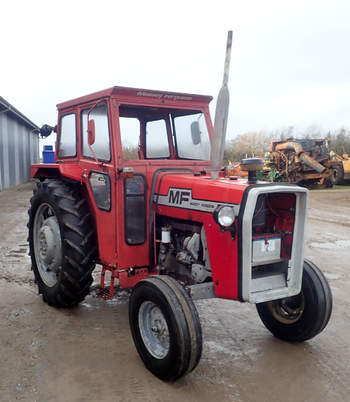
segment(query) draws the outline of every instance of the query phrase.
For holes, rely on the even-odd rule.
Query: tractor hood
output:
[[[213,273],[214,289],[216,296],[258,303],[296,295],[300,292],[303,266],[303,251],[308,193],[306,189],[295,185],[259,183],[248,186],[246,179],[232,180],[224,177],[213,180],[206,176],[197,176],[180,172],[162,172],[156,178],[153,200],[156,214],[161,216],[159,220],[165,229],[176,230],[181,226],[191,232],[193,222],[203,225],[206,245],[209,251],[210,266]],[[232,226],[222,225],[218,220],[219,213],[227,206],[233,208],[235,217]]]
[[[158,176],[154,196],[154,202],[159,205],[184,209],[189,210],[205,212],[213,212],[219,206],[228,204],[234,207],[238,215],[239,208],[243,195],[244,191],[248,185],[245,179],[232,180],[228,178],[220,178],[216,180],[211,180],[209,176],[195,176],[192,174],[184,174],[164,173]]]

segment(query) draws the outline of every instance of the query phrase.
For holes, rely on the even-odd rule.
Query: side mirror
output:
[[[201,140],[200,130],[199,126],[199,122],[197,121],[195,121],[191,123],[191,134],[192,142],[195,146],[196,145],[200,144]]]
[[[91,146],[94,144],[95,140],[95,123],[94,119],[90,119],[92,120],[88,120],[88,145]]]
[[[40,135],[42,138],[46,138],[47,137],[53,132],[57,132],[57,126],[52,126],[45,124],[40,129]]]

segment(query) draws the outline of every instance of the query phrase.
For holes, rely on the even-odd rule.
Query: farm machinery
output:
[[[328,140],[322,139],[292,139],[285,140],[277,140],[271,141],[268,153],[265,158],[264,176],[273,181],[277,181],[291,183],[295,183],[306,186],[314,184],[323,184],[331,188],[334,184],[338,184],[338,179],[342,163],[335,159],[331,159],[328,143]]]
[[[54,129],[57,133],[55,163],[31,165],[31,176],[37,180],[29,211],[29,242],[32,267],[39,292],[45,302],[52,306],[64,308],[77,305],[88,295],[95,264],[102,265],[101,282],[103,288],[107,272],[111,277],[109,296],[113,296],[114,284],[132,289],[129,301],[129,320],[132,337],[142,361],[153,374],[166,381],[173,381],[192,371],[200,361],[202,350],[202,330],[194,300],[214,297],[256,304],[258,313],[266,328],[278,338],[292,342],[302,342],[319,334],[327,325],[332,309],[332,296],[328,283],[321,271],[303,256],[308,190],[296,185],[257,182],[256,174],[261,168],[261,159],[242,160],[242,168],[248,172],[247,178],[241,179],[226,176],[221,166],[224,148],[229,99],[227,87],[231,42],[229,33],[223,83],[219,94],[213,127],[209,111],[210,96],[119,87],[115,87],[58,104],[58,127],[43,126],[41,134],[46,137]],[[138,146],[130,153],[132,138]]]

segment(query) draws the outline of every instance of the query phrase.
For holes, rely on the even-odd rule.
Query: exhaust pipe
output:
[[[232,38],[232,31],[228,31],[225,62],[224,69],[223,83],[217,98],[215,117],[211,150],[211,179],[217,179],[221,168],[224,153],[226,134],[229,105],[229,92],[227,84],[228,82],[231,54]]]

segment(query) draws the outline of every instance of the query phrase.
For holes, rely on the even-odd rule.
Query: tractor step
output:
[[[106,300],[112,299],[115,293],[115,278],[118,278],[118,271],[115,269],[111,267],[105,266],[103,266],[101,274],[100,289],[98,296]],[[109,286],[105,286],[105,277],[107,270],[111,273]]]

